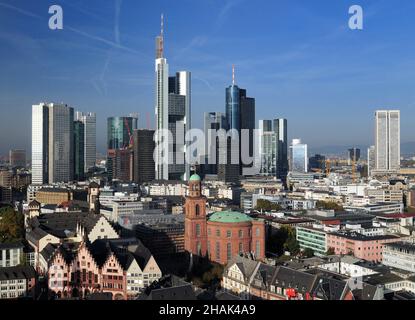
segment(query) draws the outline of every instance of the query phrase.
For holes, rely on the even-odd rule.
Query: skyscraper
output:
[[[62,104],[50,104],[40,103],[42,104],[32,106],[32,184],[42,184],[58,182],[67,182],[73,180],[73,161],[74,157],[73,150],[73,130],[74,112],[72,108]]]
[[[285,181],[288,171],[288,154],[287,131],[287,119],[275,119],[273,120],[260,120],[259,125],[260,134],[259,135],[259,154],[261,161],[261,175],[274,176],[281,180]]]
[[[35,184],[40,185],[48,183],[49,176],[48,174],[49,164],[48,166],[49,158],[48,156],[49,152],[49,109],[48,105],[41,103],[41,104],[32,106],[32,183]]]
[[[204,114],[204,126],[205,148],[204,154],[202,155],[203,159],[202,163],[204,163],[204,173],[209,174],[217,174],[219,158],[218,153],[219,149],[217,135],[217,131],[222,129],[226,130],[227,127],[226,116],[224,113],[218,112],[210,112]]]
[[[156,167],[156,178],[160,180],[179,179],[188,180],[190,173],[190,166],[186,160],[186,153],[185,132],[191,129],[191,76],[190,72],[184,71],[178,72],[175,77],[169,77],[169,66],[165,57],[164,59],[164,18],[162,14],[161,25],[161,33],[156,39],[156,49],[155,72],[156,85],[155,96],[156,132],[157,150],[155,159]],[[167,132],[171,132],[172,136],[168,136]]]
[[[108,118],[107,123],[107,150],[121,149],[126,148],[132,145],[132,137],[133,131],[137,129],[138,124],[138,120],[137,116],[131,116],[124,117],[112,117]]]
[[[88,113],[76,112],[75,120],[83,123],[84,127],[84,172],[86,173],[92,168],[96,166],[96,113]]]
[[[376,150],[375,146],[370,146],[368,149],[368,161],[367,159],[368,165],[368,177],[371,177],[373,171],[376,170]]]
[[[190,113],[191,107],[191,73],[186,71],[176,72],[175,77],[169,77],[169,87],[168,110],[169,120],[168,126],[173,138],[172,143],[169,143],[169,153],[172,154],[172,162],[168,168],[169,180],[183,180],[187,181],[190,175],[190,165],[186,159],[186,153],[189,142],[185,142],[185,135],[187,131],[191,129]]]
[[[306,144],[302,144],[300,139],[293,139],[292,144],[290,147],[291,151],[291,166],[290,170],[291,172],[300,173],[307,173],[308,171],[308,148]]]
[[[85,126],[83,122],[79,121],[75,121],[74,124],[74,179],[77,181],[83,181],[85,174],[85,163],[84,165],[85,157]]]
[[[140,184],[152,181],[155,179],[155,170],[154,153],[155,147],[154,136],[155,130],[135,130],[133,134],[134,138],[134,145],[133,149],[134,155],[133,165],[134,169],[134,182]]]
[[[289,169],[288,154],[288,127],[286,119],[274,119],[274,129],[277,134],[277,164],[276,168],[277,172],[277,178],[282,180],[285,183]]]
[[[261,167],[260,174],[266,176],[276,176],[277,156],[277,135],[273,127],[273,120],[259,120],[259,128],[260,132],[259,139],[259,154],[261,161]]]
[[[357,148],[352,148],[347,150],[349,155],[348,160],[348,165],[352,165],[352,163],[353,161],[358,162],[360,159],[361,154],[361,150]]]
[[[10,150],[9,153],[9,163],[12,168],[22,168],[26,167],[26,151],[24,150]]]
[[[254,151],[254,134],[256,125],[255,108],[255,99],[246,96],[246,90],[241,90],[240,103],[240,122],[241,132],[240,137],[241,141],[240,148],[240,158],[241,162],[240,173],[242,175],[251,175],[244,172],[244,168],[251,168],[254,164],[256,160],[249,160],[255,156]],[[248,134],[244,138],[244,130],[246,133],[246,129]]]
[[[127,117],[114,117],[108,118],[107,125],[107,171],[109,180],[116,179],[124,182],[133,181],[133,132],[137,129],[138,123],[138,115],[132,114]]]
[[[226,164],[231,167],[226,168],[226,166],[221,168],[221,171],[226,170],[238,170],[240,175],[244,174],[244,168],[248,168],[252,167],[255,161],[250,158],[255,157],[254,150],[255,111],[255,99],[253,98],[247,97],[247,91],[238,87],[235,82],[235,69],[233,65],[232,70],[232,83],[226,90],[226,111],[227,129],[232,131],[232,135],[226,139],[239,139],[239,149],[237,153],[239,160],[239,164],[230,163]],[[242,130],[248,130],[248,135],[242,143]],[[237,150],[228,150],[228,152],[235,153]],[[230,158],[229,154],[226,158]]]
[[[400,110],[378,110],[375,114],[375,135],[376,171],[385,172],[393,172],[400,169]]]
[[[60,104],[51,104],[48,106],[49,110],[49,160],[48,165],[49,183],[72,181],[74,177],[73,172],[74,155],[73,148],[73,142],[74,134],[73,136],[74,109],[66,105]]]

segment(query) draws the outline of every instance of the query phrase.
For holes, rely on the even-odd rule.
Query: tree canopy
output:
[[[300,252],[300,248],[298,243],[296,239],[296,232],[294,228],[290,227],[282,227],[273,234],[268,238],[267,251],[281,255],[286,251],[289,251],[292,255],[296,255]]]
[[[282,209],[280,205],[272,202],[268,200],[263,199],[259,199],[257,202],[256,210],[271,211],[278,211]]]
[[[14,211],[14,209],[10,207],[5,207],[0,209],[0,243],[16,242],[24,238],[24,218],[23,214]]]
[[[317,209],[326,210],[342,211],[344,210],[343,206],[340,205],[334,202],[322,201],[317,201],[316,205]]]

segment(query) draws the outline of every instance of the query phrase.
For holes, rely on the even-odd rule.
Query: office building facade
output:
[[[217,135],[218,130],[226,130],[227,126],[226,115],[225,113],[217,112],[210,112],[204,114],[204,126],[205,148],[204,154],[202,156],[201,163],[204,164],[204,173],[209,174],[217,174],[218,170],[219,156],[219,147]]]
[[[96,147],[96,113],[90,113],[76,112],[75,119],[76,121],[80,121],[84,126],[84,172],[86,173],[92,168],[96,167],[96,152],[97,154]]]
[[[156,178],[159,180],[167,180],[171,179],[180,180],[188,180],[190,173],[190,165],[186,160],[186,150],[185,133],[191,129],[191,73],[186,71],[180,71],[173,77],[169,77],[169,66],[165,57],[164,59],[164,19],[162,15],[161,33],[156,38],[155,81],[156,88],[155,93],[156,137],[157,147],[155,156],[156,170]]]
[[[287,131],[287,119],[276,119],[272,120],[259,120],[259,146],[258,151],[261,162],[261,175],[268,176],[274,176],[281,180],[285,181],[288,171],[288,154]]]
[[[85,169],[85,126],[82,121],[75,121],[74,124],[74,179],[77,181],[81,181],[84,179]]]
[[[385,172],[393,172],[400,169],[400,110],[378,110],[375,114],[375,139],[376,144],[375,148],[376,156],[376,171]]]
[[[155,168],[154,155],[155,145],[154,138],[155,130],[136,130],[134,131],[133,156],[134,182],[141,184],[153,181],[155,178]]]
[[[12,168],[25,168],[26,166],[26,151],[24,150],[10,150],[9,153],[9,163]]]
[[[73,180],[74,155],[73,148],[73,135],[74,109],[66,105],[50,103],[50,104],[41,103],[41,104],[32,106],[32,184],[43,184],[59,182],[67,182]]]
[[[132,144],[132,137],[133,131],[137,129],[138,123],[138,116],[128,116],[126,117],[112,117],[108,118],[107,123],[107,149],[110,150],[121,149],[130,147]]]
[[[308,149],[307,144],[303,144],[300,139],[293,139],[292,144],[290,147],[291,153],[291,164],[290,171],[296,173],[307,173],[308,171]]]

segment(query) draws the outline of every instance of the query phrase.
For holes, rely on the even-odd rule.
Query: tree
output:
[[[261,210],[266,211],[279,211],[282,209],[280,205],[272,202],[268,200],[263,199],[259,199],[257,202],[256,210],[261,211]]]
[[[335,255],[335,249],[331,247],[329,247],[326,253],[326,255],[329,255],[327,256],[331,255]]]
[[[284,249],[290,252],[292,256],[293,255],[298,255],[300,252],[300,247],[298,242],[296,238],[296,231],[294,228],[290,227],[283,227],[286,229],[287,233],[287,239],[284,245]]]
[[[303,256],[307,258],[315,257],[314,256],[314,250],[310,248],[306,248],[303,252]]]
[[[14,211],[12,207],[6,207],[1,209],[0,210],[0,243],[12,242],[16,242],[23,239],[24,235],[24,218],[23,214]]]
[[[344,210],[343,206],[340,205],[334,202],[322,201],[317,201],[316,206],[317,209],[323,210],[327,210],[342,211]]]

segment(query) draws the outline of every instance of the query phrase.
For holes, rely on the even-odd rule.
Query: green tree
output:
[[[24,217],[22,213],[16,212],[10,207],[6,207],[1,209],[0,210],[0,243],[12,242],[16,242],[23,239],[24,235]]]
[[[282,209],[280,205],[272,202],[268,200],[263,199],[259,199],[257,202],[256,210],[261,211],[261,210],[266,211],[279,211]]]
[[[315,257],[314,256],[314,250],[310,248],[306,248],[303,252],[303,256],[307,258]]]
[[[343,206],[342,206],[338,204],[333,202],[323,201],[317,201],[316,206],[317,209],[323,210],[327,210],[342,211],[344,210]]]
[[[327,256],[331,255],[335,255],[335,251],[334,248],[330,247],[329,247],[326,253],[326,255],[329,255]]]
[[[290,227],[283,227],[286,229],[287,233],[287,239],[284,245],[284,248],[285,250],[290,252],[292,256],[293,255],[298,255],[300,252],[300,247],[298,242],[296,238],[296,231],[294,228]]]

